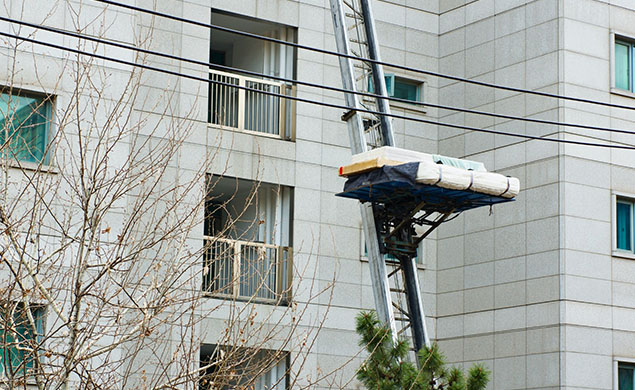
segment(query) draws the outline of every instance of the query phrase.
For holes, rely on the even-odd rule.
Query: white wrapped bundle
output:
[[[473,172],[474,180],[471,189],[474,191],[496,196],[501,196],[507,198],[513,198],[518,194],[520,187],[519,179],[514,177],[508,177],[497,173],[485,172]]]
[[[471,179],[470,175],[466,175],[467,172],[472,172],[459,168],[440,164],[420,162],[419,165],[416,178],[416,182],[431,185],[436,185],[447,189],[464,190],[468,189],[471,183]]]
[[[515,197],[519,191],[520,184],[517,178],[509,177],[496,173],[487,172],[482,163],[466,160],[437,155],[433,155],[392,147],[382,147],[352,156],[352,164],[340,168],[340,175],[349,176],[366,172],[388,165],[399,165],[410,162],[418,162],[419,164],[416,178],[416,182],[428,185],[435,185],[443,188],[455,190],[468,190],[489,195],[510,198]]]
[[[507,177],[497,173],[467,170],[447,165],[421,162],[418,168],[416,182],[429,185],[435,185],[443,188],[457,190],[470,190],[481,193],[508,198],[513,198],[518,194],[520,185],[518,178]]]

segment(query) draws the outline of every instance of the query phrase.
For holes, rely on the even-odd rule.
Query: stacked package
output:
[[[482,163],[443,156],[423,153],[392,147],[382,147],[367,152],[354,155],[352,159],[352,164],[340,168],[340,176],[352,176],[380,168],[386,165],[398,165],[415,162],[419,163],[415,182],[422,184],[431,185],[449,189],[471,191],[479,193],[511,199],[519,193],[520,183],[517,178],[487,171]]]

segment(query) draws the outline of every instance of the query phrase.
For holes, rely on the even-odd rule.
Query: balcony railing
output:
[[[289,301],[292,276],[292,248],[268,244],[242,241],[212,237],[205,237],[205,253],[203,275],[203,291],[211,295],[219,297],[245,299],[271,303],[285,303]]]
[[[293,100],[283,98],[256,91],[269,92],[293,97],[296,89],[291,85],[243,76],[238,74],[210,70],[210,123],[224,127],[256,132],[265,135],[287,139],[293,139],[294,115],[295,105]],[[258,91],[242,89],[238,87],[247,87]]]

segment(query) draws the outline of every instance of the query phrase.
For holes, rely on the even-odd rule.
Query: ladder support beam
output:
[[[370,2],[370,0],[360,0],[369,54],[371,60],[381,61],[379,49],[379,44],[376,38],[376,34],[375,23]],[[371,66],[374,84],[376,93],[384,97],[388,96],[384,77],[383,66],[375,62],[371,62]],[[394,141],[392,124],[392,120],[390,116],[380,115],[382,136],[384,141],[384,146],[394,146]],[[390,108],[388,100],[384,98],[376,98],[378,112],[390,114]]]
[[[397,335],[394,312],[391,307],[392,303],[390,288],[384,256],[380,251],[379,242],[372,206],[369,204],[360,204],[360,208],[362,216],[362,225],[366,241],[367,253],[369,260],[369,266],[371,279],[378,318],[384,324],[389,325],[394,339],[396,341]]]
[[[384,257],[384,242],[380,233],[386,226],[386,220],[377,218],[377,213],[372,204],[360,204],[364,236],[365,236],[376,308],[380,321],[390,327],[394,340],[398,337],[389,278],[394,273],[388,274]],[[398,318],[405,321],[412,332],[414,348],[419,351],[424,345],[431,346],[425,323],[425,319],[416,263],[410,249],[407,255],[403,253],[398,254],[403,277],[408,310],[408,316]],[[339,57],[343,88],[351,92],[345,94],[346,104],[352,109],[341,118],[347,122],[352,155],[364,152],[368,149],[362,119],[357,110],[361,108],[360,99],[355,93],[358,86],[351,58]],[[376,100],[377,109],[380,113],[380,141],[378,146],[394,146],[394,140],[392,123],[389,104],[383,69],[376,61],[370,64],[375,94],[381,95]],[[352,0],[351,4],[347,4],[354,12],[354,23],[363,23],[368,53],[370,60],[381,61],[374,20],[370,0]],[[330,0],[337,49],[339,53],[350,55],[352,51],[349,44],[348,30],[342,0]],[[410,244],[413,244],[411,221],[418,208],[399,223],[396,232],[385,231],[391,235],[395,233]],[[357,11],[353,5],[355,1],[359,1],[361,12]],[[400,312],[406,313],[398,305]]]
[[[423,308],[423,300],[421,296],[416,263],[415,258],[404,258],[401,262],[404,275],[404,280],[405,288],[408,292],[406,295],[409,315],[414,347],[418,352],[424,345],[430,347],[430,342],[425,321],[425,316]]]
[[[384,258],[379,249],[379,243],[373,210],[371,204],[360,204],[360,209],[364,234],[366,240],[370,271],[373,287],[373,292],[379,319],[383,324],[389,325],[395,341],[397,336],[394,314],[391,308],[391,301],[390,290]],[[348,40],[344,13],[341,0],[330,0],[336,43],[338,52],[349,55],[350,51]],[[351,59],[343,57],[339,57],[343,88],[352,92],[345,94],[346,105],[355,109],[361,108],[358,96],[353,92],[356,92],[355,77]],[[346,120],[349,132],[349,138],[352,155],[366,151],[367,147],[365,139],[362,118],[353,109],[353,115],[347,116]]]

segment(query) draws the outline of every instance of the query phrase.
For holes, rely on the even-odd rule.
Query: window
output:
[[[293,96],[296,90],[292,84],[267,77],[272,76],[290,79],[295,77],[296,49],[291,46],[257,40],[218,30],[211,30],[210,45],[210,62],[215,65],[210,67],[209,101],[208,120],[211,125],[244,131],[254,134],[290,140],[294,135],[294,123],[295,102],[269,93]],[[297,28],[219,11],[212,10],[211,20],[213,24],[240,30],[245,32],[269,37],[288,42],[296,42]]]
[[[393,74],[386,73],[384,76],[388,96],[391,97],[418,102],[422,101],[421,96],[421,92],[423,87],[423,83],[396,76]],[[373,86],[372,76],[369,79],[369,90],[372,94],[374,90]]]
[[[425,240],[420,242],[417,248],[417,255],[415,259],[416,264],[421,267],[425,266],[423,254],[425,250]],[[368,253],[365,241],[365,237],[362,230],[361,239],[361,260],[368,261]],[[384,260],[389,263],[397,263],[400,261],[396,257],[392,255],[387,253],[388,254],[384,254]]]
[[[285,304],[289,302],[292,271],[292,240],[293,188],[289,187],[240,179],[210,175],[208,179],[208,195],[206,201],[204,232],[206,248],[203,271],[203,291],[216,297],[247,299],[268,303]]]
[[[618,390],[635,390],[635,378],[634,374],[635,370],[635,364],[633,363],[618,362]]]
[[[47,149],[52,110],[51,98],[47,96],[27,93],[8,93],[2,92],[0,96],[0,155],[4,158],[36,163],[47,163]]]
[[[618,89],[635,92],[634,85],[635,79],[633,75],[634,66],[634,43],[623,40],[615,39],[615,87]]]
[[[288,352],[262,349],[258,350],[247,348],[220,346],[210,344],[202,344],[200,355],[200,363],[203,374],[198,384],[201,390],[249,389],[256,390],[286,390],[289,386],[289,377],[288,373],[289,357]]]
[[[634,217],[635,209],[633,200],[625,198],[619,198],[618,196],[616,203],[616,248],[621,251],[625,251],[633,253],[635,248]]]
[[[22,303],[5,305],[0,316],[2,320],[2,324],[0,328],[0,374],[3,376],[8,376],[25,375],[34,369],[34,359],[38,350],[38,343],[40,342],[43,331],[44,307],[40,306],[34,306],[30,308],[32,323]]]

